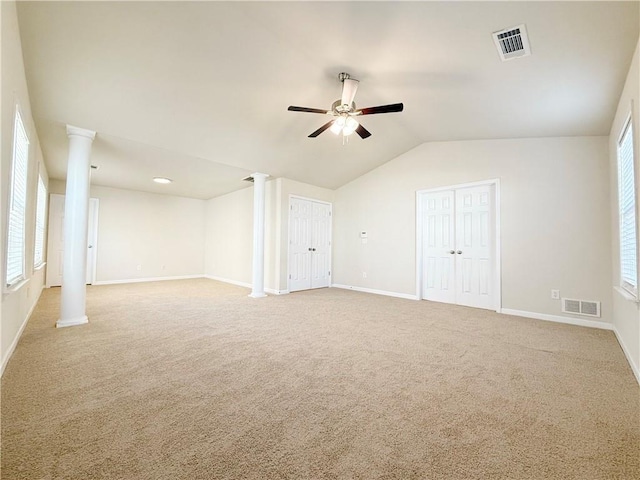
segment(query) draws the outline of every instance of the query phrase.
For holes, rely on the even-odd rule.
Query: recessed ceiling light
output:
[[[162,184],[167,184],[172,183],[172,180],[168,178],[162,177],[154,177],[153,180],[154,182]]]

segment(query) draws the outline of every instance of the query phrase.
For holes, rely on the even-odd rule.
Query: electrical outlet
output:
[[[141,264],[138,264],[136,268],[138,271],[141,271]]]
[[[163,264],[161,267],[162,270],[165,270],[166,268],[165,264],[164,266]]]
[[[557,289],[552,289],[551,292],[551,298],[554,299],[560,299],[560,291]]]
[[[363,272],[362,275],[363,278],[367,278],[367,273],[365,272]]]

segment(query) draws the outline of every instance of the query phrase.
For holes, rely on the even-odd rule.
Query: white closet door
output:
[[[454,206],[455,195],[453,191],[445,191],[424,195],[422,204],[423,252],[423,299],[449,303],[456,303],[455,276],[455,259]]]
[[[456,285],[456,303],[474,307],[490,309],[494,307],[493,290],[493,260],[491,255],[493,242],[492,235],[493,230],[492,223],[491,187],[487,185],[456,190]]]
[[[290,201],[289,254],[289,292],[316,288],[328,287],[330,283],[331,255],[331,205],[304,199],[292,197]]]
[[[317,288],[328,287],[330,282],[331,238],[331,206],[323,203],[312,202],[312,226],[311,245],[312,249],[311,256],[311,283],[310,288]]]
[[[291,198],[290,203],[289,263],[289,291],[297,291],[311,288],[311,233],[312,205],[310,201],[295,198]]]
[[[46,283],[47,287],[58,286],[62,286],[62,279],[64,243],[64,223],[65,195],[51,194],[49,208],[48,241],[46,275]],[[94,280],[95,265],[95,261],[97,253],[97,241],[98,199],[91,198],[89,204],[88,240],[87,251],[87,263],[86,284],[92,284]]]
[[[494,187],[488,184],[471,187],[464,187],[421,194],[422,276],[422,299],[489,309],[495,308],[495,237]]]

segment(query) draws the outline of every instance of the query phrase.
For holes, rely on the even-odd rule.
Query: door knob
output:
[[[316,250],[316,248],[311,248],[313,249],[311,250],[315,252]]]
[[[455,253],[460,254],[462,254],[462,252],[463,251],[459,250]]]
[[[309,246],[308,251],[312,251],[312,248],[310,247]]]
[[[88,248],[92,248],[94,246],[92,245],[88,245]]]
[[[456,252],[454,250],[450,250],[449,252],[450,254],[454,254]]]

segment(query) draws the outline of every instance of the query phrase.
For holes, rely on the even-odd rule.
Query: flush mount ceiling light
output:
[[[172,180],[168,178],[162,177],[155,177],[154,176],[153,181],[160,184],[168,184],[172,183]]]

